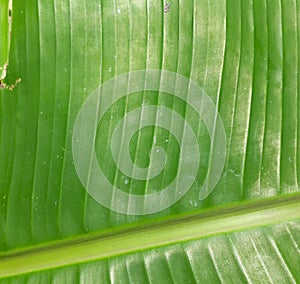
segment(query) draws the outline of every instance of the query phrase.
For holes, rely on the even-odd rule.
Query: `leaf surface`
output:
[[[299,86],[299,1],[220,0],[216,1],[170,1],[168,9],[162,1],[76,1],[13,1],[11,47],[8,38],[8,1],[0,1],[1,36],[0,66],[9,52],[9,64],[6,82],[13,85],[21,77],[21,82],[12,91],[0,89],[0,271],[4,277],[12,276],[9,281],[38,283],[69,280],[89,282],[102,277],[103,282],[151,282],[201,282],[209,279],[213,282],[230,283],[231,279],[238,279],[242,282],[298,282],[300,266],[299,246],[299,200]],[[148,154],[154,144],[163,147],[168,159],[165,170],[154,178],[145,181],[130,177],[120,170],[111,152],[110,140],[117,123],[131,111],[143,105],[164,106],[176,111],[191,127],[199,144],[200,158],[199,169],[190,190],[169,208],[154,214],[138,216],[117,213],[102,206],[89,195],[81,183],[75,168],[72,150],[72,138],[76,116],[89,95],[100,85],[121,74],[144,69],[168,70],[189,78],[205,91],[216,106],[224,125],[227,140],[225,165],[221,177],[212,193],[201,202],[198,197],[210,165],[211,155],[211,141],[208,129],[199,115],[184,101],[166,93],[154,91],[142,91],[131,94],[119,100],[109,108],[97,128],[95,149],[98,162],[110,183],[130,194],[148,194],[164,188],[176,177],[181,145],[168,130],[155,126],[141,129],[134,134],[129,146],[129,155],[136,165],[142,168],[148,167],[150,162]],[[73,260],[67,262],[68,254],[61,256],[61,265],[55,265],[54,259],[60,250],[70,249],[75,241]],[[87,257],[92,249],[87,246],[103,238],[109,253],[105,254],[100,241],[93,257]],[[121,242],[125,231],[129,240],[127,249],[117,250],[116,243]],[[135,240],[139,236],[148,245],[139,247]],[[177,130],[184,134],[186,127],[176,123]],[[126,90],[114,89],[111,98]],[[146,118],[147,113],[139,112],[139,122]],[[208,220],[212,220],[213,227],[206,227]],[[174,117],[168,121],[171,129]],[[240,216],[248,216],[243,223]],[[144,236],[141,227],[147,228]]]

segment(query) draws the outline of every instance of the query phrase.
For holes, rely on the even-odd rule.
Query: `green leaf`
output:
[[[8,60],[10,35],[9,26],[10,28],[9,11],[9,1],[7,0],[1,0],[0,3],[1,10],[0,11],[0,32],[1,36],[0,57],[0,68],[1,66],[0,73],[0,80],[4,79],[6,75],[6,69],[5,65],[8,64]]]
[[[0,90],[0,278],[6,283],[88,282],[141,283],[237,283],[296,283],[300,281],[299,220],[299,170],[300,166],[299,143],[299,75],[299,3],[295,1],[226,0],[208,1],[150,1],[130,0],[102,1],[98,0],[80,1],[13,1],[11,46],[9,46],[8,1],[0,1],[1,38],[0,67],[10,59],[5,82],[15,88]],[[112,195],[104,207],[91,197],[84,185],[93,182],[92,173],[82,179],[78,171],[78,157],[92,146],[98,163],[109,183],[119,189],[124,196],[152,194],[163,190],[177,177],[184,138],[188,128],[188,123],[199,145],[188,152],[188,161],[196,161],[198,148],[200,160],[191,185],[187,188],[181,183],[173,185],[179,200],[163,210],[154,210],[152,214],[121,214],[116,196]],[[148,85],[147,78],[132,82],[135,70],[166,70],[160,80],[160,89],[143,89],[127,95],[127,85],[118,85],[115,78],[128,72],[131,86]],[[124,141],[128,121],[141,125],[143,121],[150,118],[159,121],[160,112],[154,115],[145,112],[149,106],[175,111],[184,122],[177,122],[175,113],[164,122],[169,128],[154,124],[135,131],[128,145]],[[82,107],[90,96],[102,84],[110,91],[84,113],[91,123],[74,129]],[[155,176],[149,151],[155,146],[164,151],[168,158],[163,170]],[[173,84],[192,80],[203,92],[198,109],[189,102],[197,102],[197,94],[176,96],[176,90],[192,90],[193,84]],[[112,151],[113,131],[132,111],[137,111],[138,119],[126,119],[118,132],[120,156],[116,158]],[[226,147],[226,158],[220,179],[211,173],[223,156],[220,147]],[[198,200],[208,175],[207,185],[217,183],[207,198]],[[110,102],[99,123],[92,111]],[[89,130],[95,130],[95,146],[84,140]],[[150,167],[145,180],[133,176],[141,169]],[[88,156],[80,165],[83,170],[90,169],[93,159]],[[215,105],[222,124],[218,124],[218,116],[208,108],[208,101]],[[226,141],[215,139],[221,132],[224,124]],[[128,146],[128,159],[120,159],[124,146]],[[164,86],[174,87],[174,93],[163,91]],[[73,152],[78,139],[81,151]],[[128,212],[135,207],[126,200]],[[179,74],[174,82],[168,74]],[[168,198],[152,205],[157,208]],[[130,158],[136,167],[128,168]],[[192,176],[194,167],[188,167]]]

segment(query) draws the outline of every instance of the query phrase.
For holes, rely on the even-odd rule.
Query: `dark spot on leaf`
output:
[[[170,10],[170,3],[166,2],[164,6],[164,13],[168,13]]]

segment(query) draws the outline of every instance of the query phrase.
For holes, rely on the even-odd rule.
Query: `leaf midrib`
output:
[[[188,241],[220,234],[249,229],[260,226],[264,226],[296,219],[300,219],[300,193],[286,196],[264,200],[253,201],[226,207],[199,212],[197,214],[168,218],[154,223],[134,224],[129,227],[77,237],[70,239],[57,241],[23,249],[19,249],[1,253],[0,256],[0,278],[44,270],[90,261],[102,259],[115,256],[182,242]]]

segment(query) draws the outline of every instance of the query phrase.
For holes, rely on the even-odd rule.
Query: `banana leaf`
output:
[[[300,129],[300,60],[300,1],[258,0],[180,0],[158,1],[126,0],[46,1],[0,0],[0,225],[0,283],[300,283],[300,157],[299,153]]]

